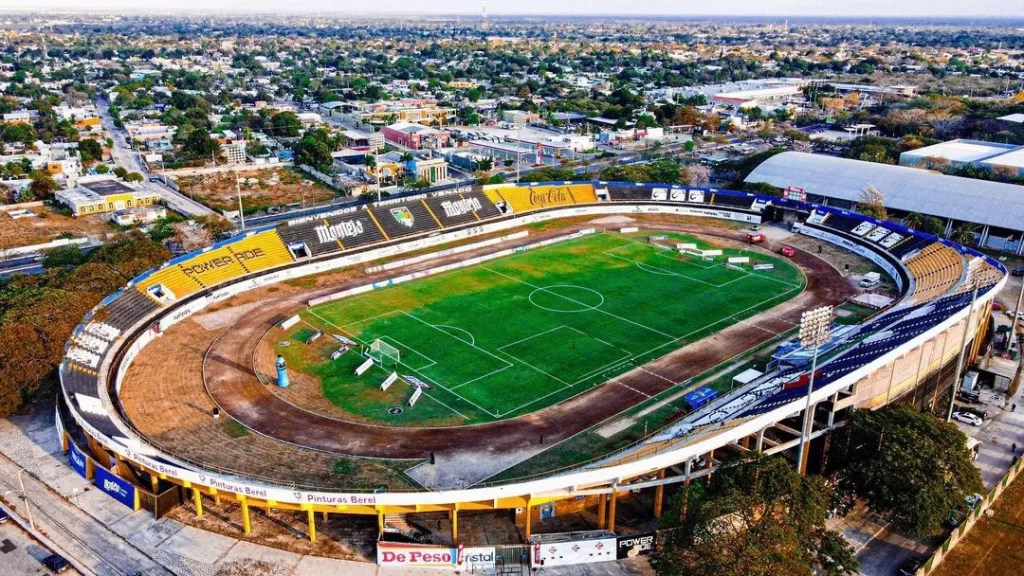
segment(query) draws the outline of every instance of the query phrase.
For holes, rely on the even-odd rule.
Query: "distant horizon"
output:
[[[490,0],[487,7],[489,18],[548,16],[587,18],[617,17],[783,19],[803,20],[814,19],[903,19],[924,21],[951,19],[1000,20],[1024,20],[1018,0],[979,0],[968,5],[957,0],[913,0],[898,2],[882,0],[850,0],[841,6],[823,4],[816,0],[720,0],[712,9],[691,11],[678,11],[674,1],[656,0],[637,0],[632,3],[633,12],[621,12],[621,3],[614,0],[562,0],[554,10],[546,0],[518,0],[513,3]],[[192,14],[215,15],[275,14],[284,15],[325,14],[342,17],[360,17],[409,18],[456,16],[481,17],[482,0],[436,0],[420,3],[411,9],[404,0],[377,0],[372,10],[350,10],[328,0],[249,0],[242,9],[237,2],[225,0],[180,0],[170,7],[140,7],[136,0],[83,0],[72,5],[65,0],[0,0],[0,13],[35,14],[42,15],[46,13],[104,14],[112,12],[127,15],[156,15],[179,16]],[[513,11],[502,10],[514,5]]]

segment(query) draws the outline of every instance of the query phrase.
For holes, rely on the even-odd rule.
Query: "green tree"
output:
[[[126,169],[120,166],[116,166],[113,170],[114,175],[118,177],[123,179],[128,173]]]
[[[297,137],[302,127],[302,123],[294,112],[281,112],[274,115],[270,118],[271,129],[274,136],[285,137]]]
[[[142,182],[144,179],[143,175],[137,172],[129,172],[124,177],[125,182]]]
[[[99,161],[102,157],[103,149],[100,143],[92,139],[86,139],[79,142],[79,149],[81,160],[84,165],[88,165],[94,162]]]
[[[217,141],[211,138],[208,131],[203,128],[197,128],[190,133],[182,146],[181,153],[189,158],[198,159],[205,159],[211,157],[219,152],[220,146]]]
[[[924,220],[924,216],[917,212],[910,212],[904,220],[904,225],[913,230],[918,230],[922,227]]]
[[[969,245],[976,242],[976,228],[974,225],[967,223],[962,223],[954,229],[950,239],[952,241],[962,245]]]
[[[95,167],[95,169],[97,174],[106,174],[110,172],[110,167],[105,164],[100,164]]]
[[[660,576],[792,576],[820,573],[836,576],[856,573],[859,567],[851,547],[838,534],[828,531],[824,524],[826,513],[833,505],[834,495],[820,476],[800,476],[782,457],[757,455],[753,459],[720,467],[708,484],[696,483],[686,486],[671,500],[659,526],[666,536],[663,547],[653,557],[652,564]]]
[[[891,405],[879,410],[856,410],[848,422],[848,442],[838,444],[835,461],[840,470],[839,483],[842,490],[854,493],[866,499],[872,511],[880,515],[897,530],[920,536],[928,536],[938,533],[951,510],[963,506],[965,497],[984,490],[979,471],[973,464],[970,452],[966,446],[966,436],[954,425],[905,405]]]
[[[29,189],[37,200],[46,200],[51,199],[58,186],[55,180],[46,171],[38,171],[33,174]]]

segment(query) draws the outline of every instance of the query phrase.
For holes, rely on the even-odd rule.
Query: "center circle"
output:
[[[535,306],[544,310],[555,312],[570,313],[583,312],[599,308],[605,300],[602,294],[592,289],[573,285],[553,285],[535,290],[529,295],[529,301]]]

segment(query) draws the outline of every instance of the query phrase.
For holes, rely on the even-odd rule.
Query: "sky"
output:
[[[837,1],[817,0],[716,0],[710,3],[691,0],[547,0],[488,0],[488,12],[492,15],[553,14],[583,15],[620,14],[768,16],[772,15],[829,16],[897,16],[940,17],[957,16],[1018,18],[1024,16],[1024,2],[1017,0],[850,0]],[[0,0],[0,10],[73,9],[77,11],[93,9],[130,11],[139,9],[168,11],[291,12],[327,11],[342,14],[390,14],[394,15],[451,14],[481,14],[481,0],[316,0],[175,0],[171,2],[144,3],[137,0]]]

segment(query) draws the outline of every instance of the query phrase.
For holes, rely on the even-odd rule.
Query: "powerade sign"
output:
[[[616,546],[617,556],[618,559],[624,559],[633,557],[650,555],[654,551],[656,543],[656,534],[652,532],[650,533],[636,534],[617,538]]]
[[[102,491],[131,509],[135,511],[135,487],[127,481],[113,474],[102,467],[97,466],[95,469],[95,485]]]
[[[69,451],[69,461],[71,466],[78,474],[84,478],[87,478],[87,471],[86,456],[79,451],[73,442],[71,441]]]

